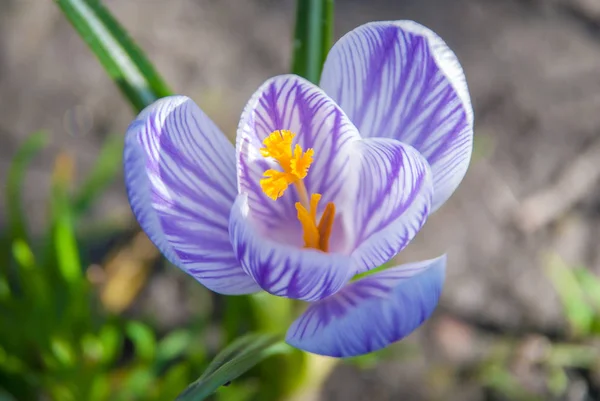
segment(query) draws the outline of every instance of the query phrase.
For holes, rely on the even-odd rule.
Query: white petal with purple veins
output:
[[[275,161],[265,158],[260,154],[259,149],[264,147],[263,140],[272,132],[278,130],[289,130],[296,134],[294,145],[299,144],[303,149],[314,148],[314,160],[304,181],[309,194],[318,193],[322,195],[320,203],[321,207],[343,195],[345,180],[348,171],[349,157],[352,143],[360,139],[358,132],[342,111],[321,89],[304,79],[294,75],[283,75],[268,80],[261,86],[249,101],[242,116],[238,130],[236,146],[237,154],[239,191],[248,194],[250,210],[255,218],[259,232],[272,239],[298,245],[301,238],[294,205],[299,199],[295,188],[291,186],[282,197],[275,201],[267,197],[260,187],[259,183],[265,171],[272,168],[282,170]],[[289,230],[296,233],[295,241],[290,236]]]
[[[190,274],[211,290],[225,294],[244,294],[259,291],[260,287],[244,272],[238,263],[229,240],[228,225],[230,210],[237,193],[235,169],[235,152],[232,145],[214,124],[191,99],[183,96],[173,96],[161,99],[146,108],[130,126],[126,134],[124,156],[125,181],[131,207],[141,227],[168,260]]]
[[[320,85],[342,108],[359,130],[362,136],[394,138],[413,146],[426,157],[432,168],[435,191],[432,208],[432,212],[438,209],[452,194],[462,180],[468,166],[472,150],[473,124],[473,113],[464,73],[456,57],[440,37],[426,27],[411,21],[370,22],[353,30],[340,39],[333,47],[329,54],[323,69]]]
[[[248,196],[240,193],[233,206],[230,218],[230,233],[231,241],[239,261],[246,272],[266,291],[274,295],[296,299],[311,301],[321,299],[337,292],[352,277],[351,259],[347,256],[335,253],[327,253],[313,249],[284,244],[262,237],[256,230],[257,223],[248,204]]]
[[[386,262],[407,246],[424,224],[429,214],[433,191],[431,172],[427,162],[420,153],[410,146],[394,139],[382,138],[371,138],[356,142],[355,151],[348,187],[349,196],[346,203],[339,206],[343,211],[341,217],[346,243],[350,248],[356,273],[360,273],[376,267]]]
[[[303,315],[292,324],[287,333],[286,340],[290,345],[313,353],[336,357],[351,357],[379,350],[407,336],[417,328],[432,314],[439,300],[445,276],[446,257],[441,258],[394,267],[351,283],[335,295],[310,305]]]

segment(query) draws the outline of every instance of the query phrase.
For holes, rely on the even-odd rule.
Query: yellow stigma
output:
[[[266,147],[260,149],[261,156],[270,157],[276,160],[284,171],[279,171],[271,169],[267,170],[264,174],[265,178],[260,180],[260,185],[263,190],[271,199],[275,200],[282,196],[290,184],[296,183],[306,177],[309,168],[313,160],[312,157],[314,153],[314,149],[308,149],[303,153],[301,146],[296,144],[293,155],[292,154],[292,142],[295,134],[287,130],[278,130],[270,134],[263,142]]]
[[[278,161],[283,167],[289,165],[292,155],[291,148],[293,139],[296,135],[288,130],[279,130],[271,133],[263,142],[265,148],[260,149],[260,152],[263,157],[271,157]]]
[[[309,148],[304,154],[300,145],[296,144],[293,157],[290,162],[290,169],[293,174],[300,179],[302,179],[306,177],[309,168],[313,160],[314,150]]]
[[[265,171],[264,176],[260,181],[261,188],[269,198],[276,200],[284,194],[289,185],[294,184],[300,201],[296,203],[297,217],[303,229],[303,239],[306,247],[328,252],[329,244],[335,213],[335,206],[331,202],[327,204],[317,225],[317,210],[321,195],[317,193],[312,194],[309,201],[307,191],[303,181],[306,176],[313,161],[314,150],[310,148],[304,151],[300,145],[296,144],[292,151],[292,144],[295,134],[288,130],[278,130],[271,133],[263,142],[265,147],[260,149],[262,157],[270,157],[276,160],[283,171],[271,169]]]
[[[267,196],[274,200],[282,196],[284,192],[290,184],[294,182],[296,178],[292,174],[271,169],[267,170],[264,174],[265,178],[261,179],[260,182],[261,187]]]

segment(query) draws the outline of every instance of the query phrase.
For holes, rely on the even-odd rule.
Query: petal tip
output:
[[[286,342],[295,347],[316,354],[335,357],[351,357],[374,352],[406,337],[419,327],[429,318],[437,306],[445,277],[446,255],[438,258],[391,268],[352,283],[335,295],[311,305],[303,315],[291,325],[286,335]]]
[[[354,29],[342,37],[332,48],[325,63],[321,79],[321,86],[341,107],[364,137],[391,137],[414,146],[428,159],[434,174],[435,193],[431,213],[438,209],[454,192],[466,174],[472,151],[473,125],[473,109],[464,71],[456,55],[447,45],[443,39],[430,29],[412,20],[371,22]]]

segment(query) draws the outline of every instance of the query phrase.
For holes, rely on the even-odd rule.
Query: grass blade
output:
[[[27,240],[27,233],[26,224],[22,207],[23,203],[22,198],[22,187],[27,169],[32,159],[47,143],[47,135],[43,132],[38,132],[31,135],[19,149],[14,157],[8,173],[5,196],[7,207],[10,231],[10,235],[13,240],[18,239]]]
[[[186,388],[178,397],[175,401],[200,401],[205,399],[212,394],[220,387],[232,381],[263,360],[270,356],[284,352],[286,347],[277,336],[273,335],[257,334],[251,334],[240,338],[232,343],[216,356],[199,379]]]
[[[10,291],[9,279],[15,271],[11,271],[13,259],[13,245],[15,241],[25,243],[29,243],[25,214],[22,207],[23,203],[22,196],[22,188],[29,164],[33,158],[47,143],[47,135],[43,132],[36,132],[29,137],[18,150],[11,163],[6,179],[5,198],[7,211],[8,229],[0,235],[0,272],[3,278],[3,289]]]
[[[71,288],[77,288],[82,278],[83,274],[79,254],[78,244],[75,236],[69,192],[69,188],[72,183],[73,178],[74,164],[72,157],[63,153],[58,156],[55,165],[51,202],[53,237],[57,266],[65,283]]]
[[[116,83],[127,98],[136,112],[138,112],[158,98],[170,95],[171,91],[142,51],[134,42],[125,30],[105,7],[99,1],[89,0],[54,0],[79,34],[99,60],[109,75]]]

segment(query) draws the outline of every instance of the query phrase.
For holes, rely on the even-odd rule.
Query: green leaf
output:
[[[68,154],[63,152],[56,157],[51,186],[51,191],[49,199],[49,227],[42,243],[43,247],[42,255],[39,259],[39,267],[44,281],[49,289],[47,309],[53,312],[47,316],[48,321],[56,328],[60,327],[64,335],[73,339],[84,329],[82,323],[86,321],[91,307],[88,301],[88,287],[87,282],[84,278],[77,239],[74,228],[70,193],[75,167],[74,159]],[[74,326],[75,320],[80,322]],[[77,330],[72,329],[77,326]]]
[[[215,401],[243,401],[262,400],[257,393],[260,387],[260,380],[247,380],[237,383],[233,383],[225,387],[221,387],[215,398]],[[280,397],[276,399],[288,399],[284,397]]]
[[[578,281],[580,286],[586,295],[589,301],[596,310],[600,316],[600,277],[596,275],[589,270],[583,267],[575,270],[574,273]]]
[[[577,336],[584,336],[590,333],[594,318],[594,309],[586,302],[585,295],[574,273],[574,270],[567,266],[561,258],[557,255],[549,255],[546,266],[546,272],[558,293],[562,303],[566,318],[569,322],[573,334]]]
[[[506,367],[497,362],[493,362],[488,365],[480,367],[479,379],[484,385],[490,387],[505,396],[505,399],[508,399],[516,401],[540,401],[540,398],[533,394],[518,381]]]
[[[42,328],[45,327],[44,322],[48,316],[48,307],[51,290],[44,278],[43,273],[36,264],[35,257],[29,245],[22,239],[16,239],[13,243],[13,257],[18,266],[17,270],[21,289],[25,297],[24,303],[20,304],[24,307],[31,309],[30,316],[35,322],[35,325],[31,326],[36,335],[42,334]],[[27,324],[22,327],[28,327]]]
[[[103,351],[102,362],[106,364],[109,364],[115,361],[118,357],[121,351],[123,340],[123,335],[121,331],[115,325],[109,324],[105,324],[101,329],[98,334],[99,341],[101,342]]]
[[[140,322],[131,321],[127,324],[126,331],[127,335],[134,344],[136,356],[143,361],[149,362],[154,360],[156,349],[156,341],[154,333],[150,327]]]
[[[112,399],[111,394],[112,390],[109,376],[105,374],[98,374],[92,379],[92,383],[89,390],[89,401],[100,401]]]
[[[546,358],[549,366],[555,366],[563,368],[574,368],[591,369],[596,364],[600,357],[600,349],[594,345],[562,343],[553,343],[548,352]]]
[[[182,355],[188,347],[192,341],[192,337],[190,332],[186,330],[178,330],[170,333],[166,336],[158,343],[156,359],[160,364],[176,358]]]
[[[190,364],[186,360],[170,367],[161,377],[160,385],[157,397],[154,398],[157,400],[173,400],[178,394],[181,388],[184,388],[189,381],[190,373]]]
[[[303,77],[316,84],[318,84],[324,63],[332,43],[333,33],[334,0],[297,0],[295,36],[292,67],[292,72]]]
[[[199,401],[204,399],[215,392],[218,388],[232,381],[266,358],[275,354],[283,353],[287,350],[287,346],[282,342],[278,336],[265,334],[250,334],[236,340],[217,355],[199,379],[193,383],[179,395],[176,401]]]
[[[306,364],[307,354],[297,349],[291,349],[288,353],[274,357],[257,367],[256,373],[260,382],[272,382],[267,386],[260,386],[255,398],[262,400],[277,400],[286,397],[302,386],[307,375]],[[296,300],[274,296],[265,292],[249,295],[245,301],[251,308],[252,325],[255,331],[262,332],[277,332],[282,326],[286,327],[291,324],[298,313],[297,309],[303,307]],[[278,381],[272,381],[271,377],[279,377]],[[247,319],[248,315],[241,317]]]
[[[0,389],[0,401],[16,401],[16,399],[10,394],[4,390],[2,389]]]
[[[34,255],[31,249],[27,243],[21,238],[17,238],[13,243],[13,257],[23,270],[30,271],[34,269],[36,264]]]
[[[88,210],[95,200],[99,199],[99,196],[112,182],[122,169],[122,155],[124,143],[122,135],[110,135],[104,142],[102,148],[91,172],[74,197],[73,206],[73,213],[78,216]]]
[[[63,338],[55,337],[50,340],[52,354],[54,358],[61,366],[66,367],[74,366],[77,358],[73,345]]]
[[[54,0],[79,34],[99,60],[109,75],[116,83],[127,98],[137,113],[142,109],[157,99],[171,94],[171,91],[141,50],[130,37],[125,30],[112,15],[109,10],[96,0]]]
[[[71,204],[69,193],[69,188],[72,183],[74,166],[74,162],[73,158],[65,153],[58,156],[56,161],[52,189],[51,205],[52,219],[52,240],[54,244],[56,261],[58,268],[63,280],[69,288],[76,289],[82,280],[83,275],[78,246],[74,228]]]
[[[5,193],[5,197],[9,230],[2,242],[2,246],[0,264],[4,276],[6,276],[7,271],[13,244],[14,241],[19,239],[27,242],[27,231],[25,217],[22,207],[23,203],[22,198],[22,187],[27,169],[34,156],[47,144],[47,135],[43,132],[36,132],[27,138],[18,150],[13,159],[7,175]]]
[[[563,369],[556,367],[552,367],[548,369],[547,377],[546,379],[548,388],[554,397],[558,398],[564,395],[568,387],[569,383],[569,379],[566,373]]]
[[[91,333],[84,333],[80,340],[81,357],[88,363],[92,362],[94,364],[102,360],[104,352],[103,343],[99,337]]]
[[[156,377],[152,369],[145,365],[141,365],[128,372],[127,378],[122,385],[123,391],[121,395],[121,399],[126,400],[138,400],[151,398],[147,396],[152,392]]]

